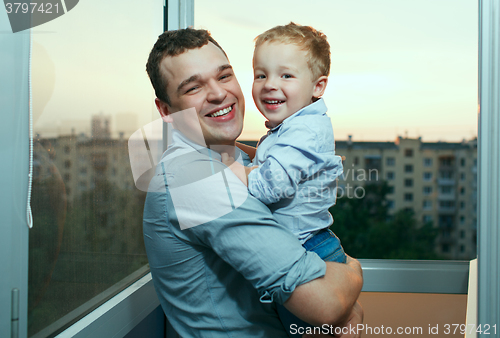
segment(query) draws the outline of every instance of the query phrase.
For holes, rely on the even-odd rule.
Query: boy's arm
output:
[[[333,135],[330,139],[324,136],[326,127],[317,123],[311,126],[298,121],[281,126],[279,137],[275,139],[273,144],[267,148],[266,139],[260,146],[266,155],[265,161],[249,175],[249,192],[255,197],[267,205],[277,202],[285,198],[290,198],[298,192],[299,186],[302,182],[313,177],[318,177],[322,182],[323,186],[327,186],[333,182],[337,176],[341,174],[341,166],[334,166],[334,144]]]

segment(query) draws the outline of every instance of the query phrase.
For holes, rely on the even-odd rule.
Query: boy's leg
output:
[[[330,261],[342,263],[346,263],[346,255],[337,236],[329,229],[323,229],[303,244],[304,248],[308,251],[316,252],[324,261]],[[311,325],[301,320],[290,312],[281,304],[277,304],[277,312],[289,336],[294,338],[303,336],[300,334],[291,334],[291,328],[295,328],[294,332],[301,328],[311,327]]]
[[[344,263],[346,262],[346,256],[340,241],[336,235],[329,229],[324,229],[303,244],[304,248],[308,251],[316,252],[324,261],[328,261]]]

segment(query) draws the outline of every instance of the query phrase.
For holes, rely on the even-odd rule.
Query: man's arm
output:
[[[287,309],[303,320],[313,325],[320,326],[323,324],[334,325],[338,325],[346,322],[359,295],[363,284],[362,272],[361,267],[358,261],[349,257],[346,264],[331,262],[326,262],[327,266],[325,277],[318,278],[299,286],[295,289],[290,297],[284,304]]]
[[[294,235],[274,220],[268,208],[256,199],[248,195],[246,188],[240,183],[238,178],[232,175],[221,175],[222,171],[228,171],[227,167],[221,162],[201,156],[201,159],[192,162],[190,166],[184,166],[179,156],[169,165],[183,167],[181,171],[176,170],[175,181],[168,175],[170,194],[177,217],[192,215],[193,200],[198,200],[202,204],[208,204],[218,210],[228,210],[228,213],[220,213],[208,222],[200,221],[198,225],[185,228],[185,234],[195,243],[209,247],[223,260],[229,264],[254,286],[261,296],[261,302],[270,302],[275,301],[287,304],[290,310],[300,317],[314,324],[321,323],[337,324],[348,316],[361,288],[362,280],[359,264],[356,260],[349,259],[348,264],[326,263],[313,253],[306,252]],[[189,200],[175,200],[178,189],[185,189],[184,195],[189,196]],[[192,182],[193,178],[200,176],[195,192],[190,194],[190,189],[195,189],[193,184],[180,184],[184,182]],[[215,173],[204,178],[199,172],[202,168]],[[213,194],[216,190],[225,191],[226,195],[219,193]]]

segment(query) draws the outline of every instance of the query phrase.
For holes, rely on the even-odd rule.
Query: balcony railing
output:
[[[451,178],[438,178],[437,181],[438,185],[443,186],[451,186],[456,184],[455,180]]]

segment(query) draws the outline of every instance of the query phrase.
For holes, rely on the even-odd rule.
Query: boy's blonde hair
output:
[[[292,22],[283,26],[277,26],[272,28],[261,34],[255,38],[255,49],[267,42],[275,42],[287,44],[295,44],[302,50],[306,51],[308,60],[307,62],[313,76],[313,80],[317,79],[321,76],[328,76],[330,71],[330,47],[325,34],[309,26],[302,26]]]

